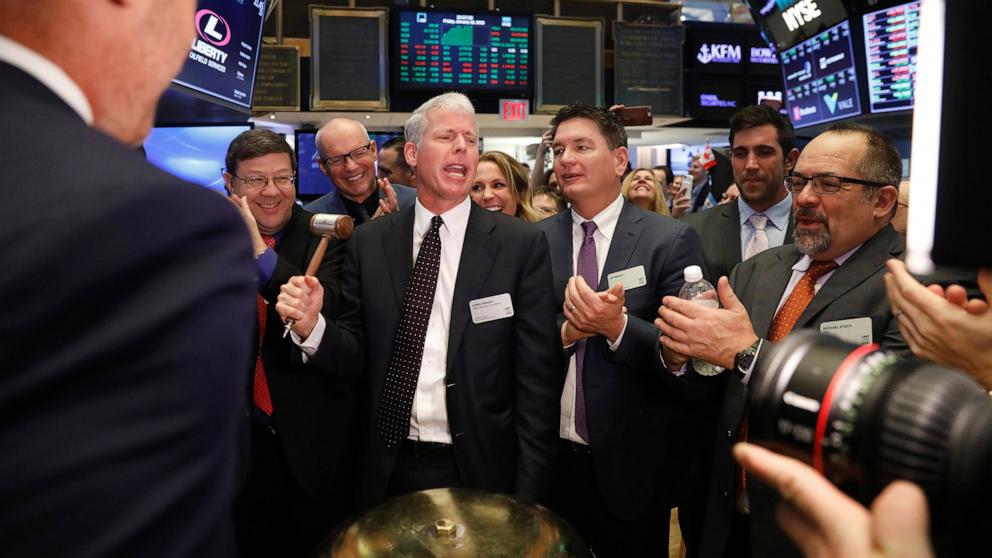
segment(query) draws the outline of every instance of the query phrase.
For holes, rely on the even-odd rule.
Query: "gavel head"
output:
[[[310,221],[310,230],[312,234],[319,236],[327,236],[333,239],[346,239],[350,237],[354,228],[354,223],[352,218],[347,215],[317,213],[312,215]]]

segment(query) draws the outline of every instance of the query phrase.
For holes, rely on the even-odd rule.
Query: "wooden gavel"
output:
[[[349,239],[354,229],[354,221],[350,216],[344,215],[319,213],[311,215],[309,226],[310,232],[314,235],[319,235],[321,238],[305,272],[308,277],[315,274],[323,260],[330,239]],[[282,338],[287,336],[295,322],[291,319],[287,319]]]

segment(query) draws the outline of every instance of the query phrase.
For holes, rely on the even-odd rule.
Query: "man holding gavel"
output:
[[[296,157],[285,140],[267,129],[254,129],[241,134],[230,144],[226,157],[225,187],[231,200],[237,205],[249,229],[256,258],[258,278],[258,349],[254,365],[250,411],[251,453],[247,479],[238,496],[234,513],[241,556],[304,556],[332,526],[350,512],[352,467],[359,396],[354,378],[336,377],[313,370],[307,365],[308,340],[298,336],[284,337],[284,324],[273,309],[282,284],[294,275],[313,274],[324,288],[324,312],[335,310],[343,257],[343,241],[332,238],[323,257],[312,258],[321,242],[320,220],[295,204]],[[307,270],[313,258],[320,264],[315,270]]]

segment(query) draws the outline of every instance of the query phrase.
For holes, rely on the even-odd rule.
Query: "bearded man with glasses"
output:
[[[320,240],[309,231],[310,214],[295,203],[296,158],[286,140],[267,129],[254,129],[242,133],[231,142],[226,157],[225,188],[247,224],[255,251],[258,283],[258,337],[254,345],[257,349],[250,372],[253,379],[249,407],[251,454],[245,482],[235,504],[235,525],[241,556],[305,556],[331,526],[351,512],[352,455],[356,446],[359,392],[356,378],[331,376],[314,369],[307,357],[315,351],[295,327],[290,337],[283,338],[283,324],[274,307],[281,287],[290,277],[303,274]],[[315,276],[323,286],[323,307],[328,313],[336,309],[344,242],[333,239]],[[299,327],[313,328],[304,321]]]
[[[376,142],[370,139],[368,132],[361,123],[347,118],[334,118],[318,129],[315,140],[321,171],[333,182],[335,189],[304,206],[309,212],[322,213],[349,214],[354,220],[356,225],[361,225],[384,214],[411,207],[416,199],[416,190],[405,185],[393,184],[387,179],[377,179],[376,164],[378,154]]]
[[[909,353],[889,305],[884,284],[885,261],[903,255],[904,239],[888,224],[894,214],[902,171],[901,157],[890,141],[871,127],[839,122],[809,143],[784,183],[793,196],[794,244],[767,250],[737,265],[728,279],[721,276],[717,287],[722,308],[709,308],[673,297],[664,297],[656,325],[663,331],[662,344],[674,351],[728,368],[721,378],[725,383],[716,431],[698,433],[715,441],[701,542],[689,555],[716,558],[728,556],[798,556],[798,552],[775,524],[776,495],[769,487],[744,479],[734,464],[731,449],[736,440],[746,438],[746,403],[751,369],[759,351],[801,327],[837,333],[851,342],[881,344],[882,348]]]

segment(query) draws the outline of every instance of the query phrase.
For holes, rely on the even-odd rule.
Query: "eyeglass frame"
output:
[[[259,175],[244,177],[232,173],[228,173],[233,177],[241,181],[247,189],[254,190],[260,190],[266,188],[270,182],[278,189],[284,189],[295,184],[298,178],[295,174],[289,175],[269,176]],[[252,178],[265,178],[265,183],[259,186],[252,185],[248,180]],[[289,178],[289,184],[285,186],[281,186],[275,181],[282,178]]]
[[[796,173],[791,173],[782,180],[787,191],[794,195],[798,194],[804,190],[806,186],[812,182],[813,186],[813,192],[820,195],[832,195],[846,189],[840,186],[845,183],[851,183],[873,188],[879,188],[890,185],[889,184],[848,177],[825,174],[806,176]],[[830,178],[840,180],[837,190],[831,191],[824,191],[818,188],[816,182],[817,178]],[[789,186],[790,178],[802,178],[804,181],[801,188],[794,189]]]
[[[321,159],[321,162],[328,168],[338,166],[344,164],[349,158],[357,164],[359,158],[363,158],[371,153],[372,147],[374,144],[374,140],[370,140],[368,144],[356,148],[344,154],[331,156]],[[365,151],[356,157],[354,152],[363,150]],[[331,160],[336,158],[340,159],[336,163]]]

